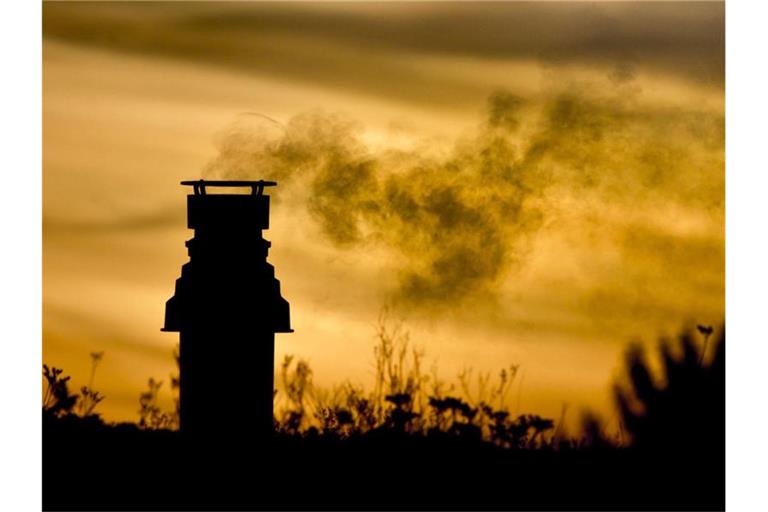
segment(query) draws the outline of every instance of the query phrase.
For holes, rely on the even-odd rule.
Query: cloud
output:
[[[229,3],[87,3],[82,5],[52,2],[43,4],[43,29],[45,37],[146,55],[164,56],[334,88],[425,103],[430,102],[452,106],[488,93],[487,81],[474,76],[453,76],[445,69],[425,71],[421,59],[433,58],[496,62],[533,61],[556,65],[574,64],[583,67],[615,67],[618,79],[640,69],[653,73],[662,72],[716,87],[724,87],[724,2],[473,2],[465,4],[383,3]]]
[[[185,226],[185,211],[176,205],[159,207],[152,211],[135,213],[119,214],[114,213],[97,218],[81,219],[47,215],[43,215],[43,230],[47,232],[68,233],[91,233],[140,231],[152,229],[161,229],[169,227],[178,227]]]

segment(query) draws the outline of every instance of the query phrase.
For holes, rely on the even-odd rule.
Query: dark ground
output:
[[[131,425],[108,427],[76,418],[64,419],[46,418],[44,425],[43,468],[44,510],[149,510],[346,509],[671,510],[724,510],[724,451],[704,449],[662,453],[657,451],[607,447],[525,450],[506,450],[475,441],[387,434],[372,434],[344,440],[279,435],[266,447],[228,441],[210,444],[183,439],[178,432],[141,430]]]

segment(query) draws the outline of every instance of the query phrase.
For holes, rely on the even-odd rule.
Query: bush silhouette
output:
[[[625,429],[630,433],[634,446],[659,450],[696,450],[711,446],[724,446],[725,408],[725,328],[721,329],[711,358],[707,361],[705,352],[712,329],[699,326],[698,330],[705,337],[702,348],[697,347],[691,332],[680,334],[676,348],[669,340],[662,340],[659,351],[662,363],[662,377],[655,382],[644,352],[638,345],[627,351],[626,362],[630,385],[629,389],[617,384],[613,390]]]

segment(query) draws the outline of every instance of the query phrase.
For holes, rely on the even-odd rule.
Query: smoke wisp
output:
[[[474,136],[459,140],[445,157],[433,157],[418,151],[386,150],[374,151],[363,142],[363,126],[343,116],[313,111],[295,116],[285,126],[257,115],[234,125],[219,138],[219,156],[206,168],[205,176],[224,178],[263,178],[306,190],[305,205],[329,241],[341,249],[376,243],[392,251],[399,261],[399,276],[392,290],[394,302],[423,307],[439,307],[481,297],[492,298],[506,273],[520,264],[539,230],[558,215],[558,200],[562,195],[598,197],[600,201],[644,202],[660,200],[722,209],[724,124],[722,115],[704,111],[639,107],[621,85],[612,95],[594,99],[574,88],[536,103],[503,91],[489,96],[485,118]]]

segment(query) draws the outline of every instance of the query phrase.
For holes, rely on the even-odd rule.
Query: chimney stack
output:
[[[176,280],[175,294],[166,303],[164,331],[180,332],[180,428],[183,433],[198,436],[248,436],[258,440],[269,437],[273,427],[274,333],[291,332],[288,302],[281,295],[280,284],[266,258],[271,243],[262,237],[262,230],[269,228],[269,196],[264,195],[264,189],[277,183],[262,181],[199,181],[181,182],[193,188],[193,194],[187,195],[188,227],[194,230],[194,237],[186,242],[190,261],[182,266],[181,277]],[[250,187],[251,194],[210,194],[206,187]]]

